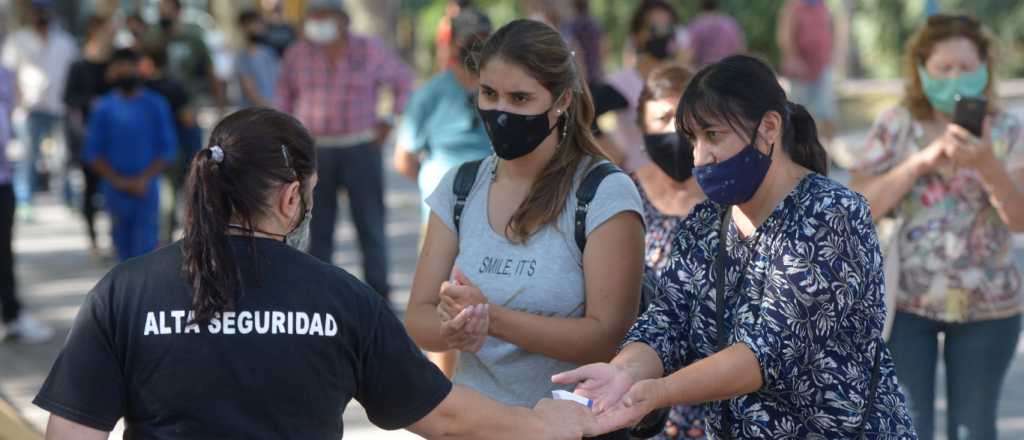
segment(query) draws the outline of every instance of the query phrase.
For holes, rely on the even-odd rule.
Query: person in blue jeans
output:
[[[44,140],[54,135],[64,112],[64,105],[61,96],[66,84],[70,65],[78,58],[78,51],[74,39],[57,24],[55,13],[55,2],[51,0],[32,0],[23,2],[26,22],[24,26],[6,35],[0,53],[0,64],[15,73],[20,108],[25,111],[26,116],[23,123],[16,124],[17,134],[23,148],[23,154],[14,169],[13,182],[20,216],[25,219],[33,219],[32,208],[33,194],[39,189],[43,179],[37,169],[41,158],[41,146]]]
[[[384,201],[383,145],[392,131],[391,117],[382,119],[376,114],[376,104],[385,88],[394,96],[391,116],[402,115],[416,76],[394,50],[376,38],[363,36],[349,31],[350,18],[341,0],[308,0],[306,4],[307,15],[304,26],[305,39],[295,43],[286,51],[282,62],[275,95],[278,109],[297,117],[313,133],[318,151],[319,183],[315,190],[309,254],[333,264],[340,189],[346,190],[363,262],[363,279],[385,298],[390,296],[388,249],[385,229],[387,213]]]
[[[886,273],[886,295],[893,295],[895,312],[889,341],[901,387],[906,390],[909,410],[921,440],[935,439],[936,373],[940,361],[944,363],[947,395],[946,437],[955,440],[999,438],[997,419],[1001,389],[1019,343],[1024,292],[1021,269],[1014,257],[1014,234],[1024,232],[1024,130],[1019,119],[997,105],[994,42],[978,20],[964,15],[933,15],[910,41],[904,104],[884,111],[877,118],[865,142],[850,153],[858,159],[851,170],[851,188],[866,196],[875,219],[894,218],[898,226],[889,239],[890,259]],[[980,136],[953,122],[957,99],[964,97],[988,97],[988,109]]]
[[[113,55],[108,71],[108,80],[115,86],[115,90],[102,97],[90,117],[83,160],[103,178],[101,189],[106,201],[106,208],[112,219],[112,236],[118,257],[122,261],[148,252],[156,248],[159,234],[159,195],[157,178],[167,165],[172,163],[177,153],[177,137],[169,105],[166,99],[154,92],[142,87],[138,69],[139,56],[132,49],[120,49]]]
[[[11,116],[16,100],[15,74],[0,65],[0,328],[3,342],[9,341],[21,344],[40,344],[49,341],[54,335],[54,330],[50,327],[22,310],[22,304],[18,296],[15,272],[13,246],[15,215],[15,195],[12,183],[12,167],[7,159],[6,148],[12,136]]]

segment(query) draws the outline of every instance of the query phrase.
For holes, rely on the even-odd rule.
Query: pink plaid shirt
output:
[[[358,134],[374,128],[377,121],[376,109],[380,85],[389,85],[396,98],[395,107],[396,114],[401,112],[412,89],[414,75],[411,69],[391,50],[375,39],[348,34],[348,45],[342,55],[332,67],[324,49],[304,40],[297,42],[285,53],[276,90],[278,105],[282,111],[292,114],[304,124],[314,136],[340,136]]]

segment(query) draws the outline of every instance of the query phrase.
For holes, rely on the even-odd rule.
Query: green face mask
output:
[[[954,112],[957,96],[968,97],[980,97],[988,83],[989,77],[987,66],[983,65],[974,71],[951,78],[935,78],[928,73],[923,66],[918,65],[918,73],[924,93],[932,106],[939,111],[950,115]]]

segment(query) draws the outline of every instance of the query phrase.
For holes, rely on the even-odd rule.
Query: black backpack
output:
[[[602,162],[589,171],[576,191],[577,207],[575,213],[575,240],[582,255],[586,244],[586,218],[589,207],[595,196],[599,186],[607,175],[623,172],[618,168],[609,162]],[[483,159],[462,164],[458,169],[453,186],[453,191],[456,197],[456,202],[454,208],[454,223],[458,234],[463,209],[474,184]]]
[[[574,234],[576,242],[582,256],[586,244],[586,218],[590,204],[593,200],[602,181],[609,175],[623,171],[609,162],[602,162],[588,171],[576,192],[577,203],[574,221]],[[474,185],[482,159],[464,163],[458,168],[453,185],[453,192],[456,197],[453,221],[458,234],[465,203]],[[668,408],[663,408],[648,414],[630,433],[633,438],[650,438],[662,432],[668,417]],[[643,313],[656,297],[656,278],[652,272],[645,270],[643,278],[639,314]]]

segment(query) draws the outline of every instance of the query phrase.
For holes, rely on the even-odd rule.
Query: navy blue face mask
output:
[[[760,187],[772,163],[771,156],[774,150],[774,143],[768,155],[763,154],[754,146],[757,135],[756,127],[751,141],[743,150],[725,161],[694,167],[693,171],[698,183],[702,190],[709,199],[723,206],[742,204],[750,200]]]

